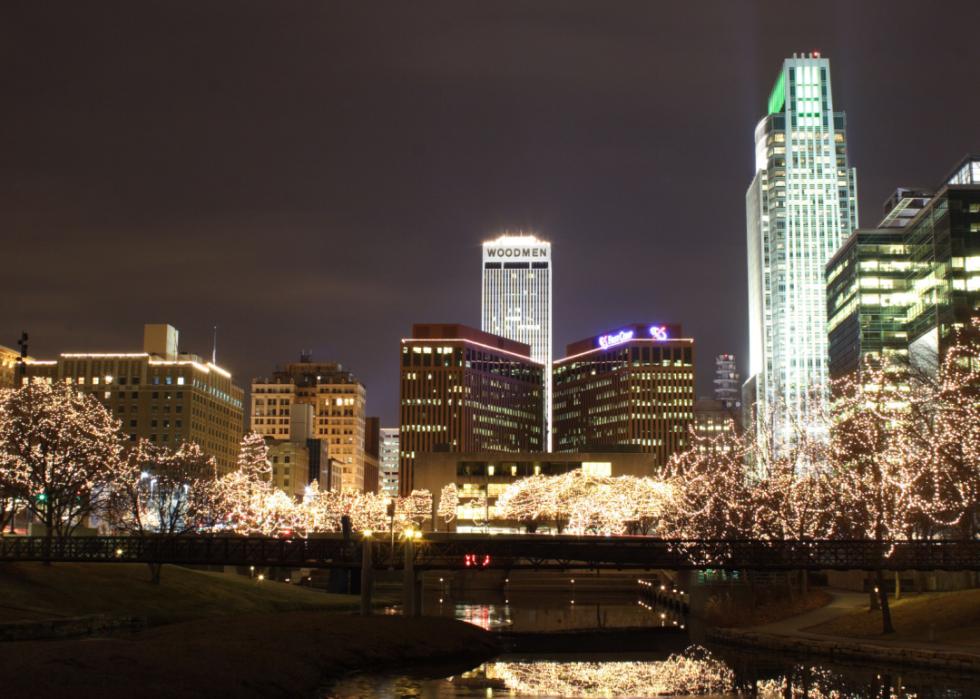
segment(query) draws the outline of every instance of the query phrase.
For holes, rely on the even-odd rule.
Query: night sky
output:
[[[31,333],[31,354],[45,359],[70,350],[139,351],[143,322],[170,322],[181,330],[182,350],[210,353],[211,325],[218,324],[218,357],[242,386],[309,348],[317,360],[339,360],[367,384],[369,412],[397,425],[398,342],[416,321],[479,324],[480,242],[507,229],[532,231],[554,243],[555,357],[569,341],[635,321],[679,322],[698,343],[700,394],[710,391],[713,354],[731,350],[747,365],[747,334],[744,194],[754,172],[753,132],[783,57],[818,49],[831,61],[835,106],[847,112],[850,160],[857,166],[861,224],[877,224],[882,203],[895,185],[935,186],[963,154],[980,150],[980,2],[609,2],[303,2],[292,0],[49,2],[5,0],[0,11],[0,218],[4,266],[0,291],[0,344],[14,346],[22,328]]]

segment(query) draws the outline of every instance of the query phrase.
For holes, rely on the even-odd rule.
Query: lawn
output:
[[[976,647],[980,646],[980,588],[961,591],[919,594],[890,602],[895,634],[887,636],[888,640],[930,642],[930,627],[932,628],[933,642]],[[857,638],[882,637],[881,631],[882,625],[880,612],[859,611],[844,615],[807,629],[812,632],[839,635]]]
[[[48,566],[38,563],[0,563],[0,622],[97,614],[145,616],[151,625],[217,616],[301,610],[342,611],[357,609],[359,602],[358,597],[331,594],[283,583],[253,580],[243,576],[206,572],[171,566],[164,566],[160,585],[149,583],[147,566],[139,564],[90,564],[58,563]]]

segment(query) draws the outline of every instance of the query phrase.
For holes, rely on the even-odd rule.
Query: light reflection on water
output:
[[[423,602],[423,613],[428,616],[448,616],[480,627],[487,630],[520,633],[546,633],[607,629],[673,627],[684,628],[685,619],[673,610],[659,607],[642,599],[614,595],[586,594],[571,599],[534,597],[529,599],[519,597],[498,599],[490,596],[484,599],[454,599],[447,596],[429,596]]]
[[[358,677],[341,682],[322,696],[336,699],[406,697],[422,699],[457,699],[481,697],[543,698],[552,697],[606,697],[619,699],[672,696],[706,696],[719,697],[754,696],[763,699],[922,699],[971,699],[977,696],[976,685],[953,679],[947,682],[934,676],[916,681],[916,675],[888,674],[863,668],[842,669],[788,662],[778,672],[764,675],[734,669],[732,664],[699,647],[692,647],[683,653],[660,659],[618,660],[587,662],[553,659],[503,658],[479,666],[469,671],[441,679],[420,679],[408,677]],[[772,664],[772,654],[766,654],[765,664]]]

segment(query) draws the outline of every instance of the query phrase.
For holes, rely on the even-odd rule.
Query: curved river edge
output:
[[[875,661],[895,665],[905,665],[924,668],[973,673],[980,673],[980,654],[975,653],[940,650],[902,645],[886,645],[834,637],[825,639],[721,628],[706,629],[706,639],[717,643],[793,653],[799,655],[815,655],[831,659]]]
[[[313,696],[323,685],[349,674],[395,672],[414,663],[452,664],[468,668],[497,656],[502,648],[494,634],[449,618],[384,616],[363,617],[339,614],[302,611],[213,618],[169,625],[114,637],[0,643],[0,675],[3,679],[5,696],[191,697],[279,697]]]

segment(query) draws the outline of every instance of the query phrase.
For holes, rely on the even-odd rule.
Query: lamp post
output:
[[[486,533],[489,534],[489,492],[490,478],[495,474],[495,466],[491,464],[487,466],[486,475],[486,483],[484,496],[485,512],[485,525]]]

